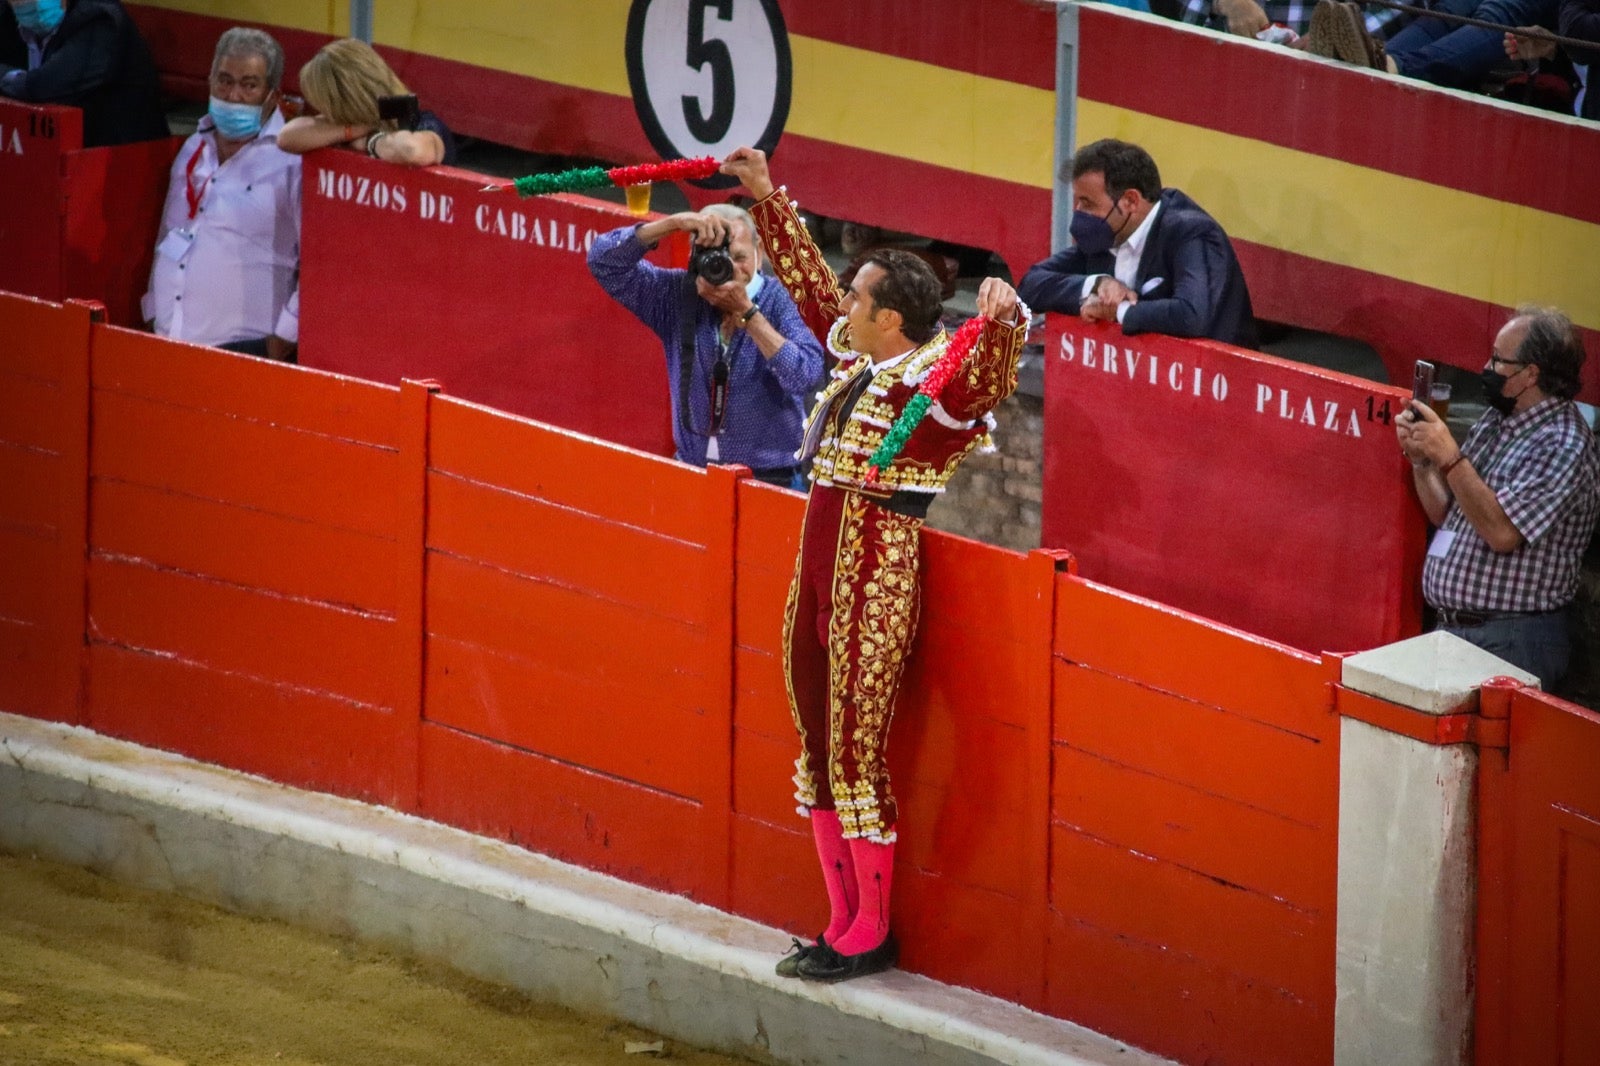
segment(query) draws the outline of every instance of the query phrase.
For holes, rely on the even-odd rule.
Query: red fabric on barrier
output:
[[[585,250],[597,233],[636,221],[620,207],[585,198],[562,196],[522,199],[510,190],[483,193],[484,177],[451,170],[411,171],[346,151],[325,150],[306,158],[304,172],[300,357],[303,364],[389,384],[408,377],[438,379],[449,394],[655,453],[672,455],[666,370],[659,339],[602,291],[586,267]]]
[[[61,220],[66,208],[61,185],[64,154],[82,149],[82,117],[78,109],[58,106],[35,106],[0,97],[0,188],[6,192],[0,199],[0,289],[59,301],[64,298]]]
[[[1313,652],[1367,649],[1417,631],[1424,520],[1388,421],[1409,395],[1388,387],[1223,345],[1152,335],[1125,338],[1120,330],[1051,315],[1047,339],[1045,483],[1042,542],[1077,554],[1082,575]]]

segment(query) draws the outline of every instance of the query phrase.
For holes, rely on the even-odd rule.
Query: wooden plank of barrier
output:
[[[63,290],[63,216],[67,207],[61,184],[65,155],[82,148],[82,115],[78,109],[59,105],[37,105],[0,97],[0,186],[7,194],[0,202],[0,290],[58,300],[70,295]]]
[[[472,644],[433,635],[427,643],[427,720],[467,734],[664,793],[699,801],[703,785],[704,733],[701,709],[683,701],[670,684],[652,693],[652,678],[639,677],[628,683],[597,681],[579,662],[562,667],[509,656],[492,644]],[[621,734],[630,738],[626,745],[615,742]]]
[[[141,560],[158,568],[204,574],[227,583],[297,599],[312,600],[379,614],[393,614],[397,608],[395,542],[372,533],[360,532],[123,481],[101,479],[94,482],[91,500],[91,539],[99,552]]]
[[[813,939],[827,924],[827,904],[820,885],[816,854],[808,821],[797,812],[792,778],[799,745],[789,707],[783,667],[782,629],[789,583],[794,570],[805,501],[796,494],[747,479],[739,485],[734,624],[736,695],[733,710],[733,788],[730,836],[732,856],[731,910]]]
[[[290,785],[381,803],[396,793],[392,761],[387,752],[394,734],[387,709],[355,704],[337,696],[295,687],[271,677],[252,677],[102,643],[89,646],[89,724],[98,731],[266,777]]]
[[[1416,631],[1420,610],[1420,572],[1425,524],[1391,426],[1410,394],[1339,374],[1220,345],[1152,335],[1125,337],[1117,327],[1096,327],[1067,316],[1052,316],[1045,403],[1053,430],[1046,440],[1043,543],[1072,550],[1085,576],[1307,650],[1366,650]]]
[[[432,502],[430,546],[439,551],[588,590],[592,594],[676,620],[703,623],[704,597],[700,594],[708,564],[703,547],[535,499],[435,472],[430,474],[429,495]]]
[[[1593,771],[1600,754],[1600,714],[1531,689],[1511,693],[1510,799],[1512,852],[1508,870],[1509,951],[1498,959],[1508,968],[1490,980],[1507,991],[1505,1027],[1496,1042],[1508,1050],[1506,1062],[1580,1062],[1590,1057],[1600,1038],[1600,1019],[1584,1006],[1600,987],[1600,780]]]
[[[704,687],[700,695],[702,713],[695,725],[700,741],[695,763],[702,773],[695,793],[701,801],[701,835],[702,885],[699,898],[723,910],[731,905],[733,879],[732,822],[734,788],[734,724],[737,593],[737,553],[740,486],[751,474],[744,466],[713,466],[707,469],[708,491],[701,535],[706,545],[705,623]]]
[[[103,731],[221,761],[298,785],[388,802],[399,794],[393,760],[396,475],[396,391],[101,326],[95,334],[93,480],[97,510],[89,579],[93,675],[91,722]],[[206,692],[230,709],[224,724]],[[379,439],[377,444],[350,438],[359,432]],[[322,741],[329,750],[301,750]]]
[[[124,394],[97,390],[95,396],[94,468],[98,477],[211,500],[377,537],[392,536],[395,513],[394,452],[362,443],[299,431],[282,425],[241,418],[226,412],[179,407]],[[271,464],[259,461],[263,455],[273,456]]]
[[[135,397],[168,406],[226,412],[242,420],[269,423],[313,435],[366,444],[392,451],[398,447],[396,410],[399,390],[329,373],[310,374],[266,360],[223,353],[213,348],[177,342],[140,332],[113,328],[101,331],[96,348],[94,385],[97,391]]]
[[[681,846],[701,824],[695,802],[468,734],[428,721],[422,729],[421,809],[425,816],[461,828],[505,839],[524,847],[664,891],[693,895],[701,883],[697,850]]]
[[[451,397],[443,397],[435,404],[431,464],[433,470],[588,514],[603,515],[621,525],[647,530],[666,538],[697,542],[702,531],[709,483],[703,471],[621,446],[605,447],[595,440],[528,421]]]
[[[392,618],[225,585],[204,576],[179,573],[97,554],[88,571],[92,640],[173,659],[215,674],[270,679],[288,689],[315,693],[366,708],[388,708],[392,702]]]
[[[431,400],[440,387],[435,381],[402,381],[398,414],[400,445],[396,463],[397,495],[394,562],[397,597],[394,628],[394,756],[399,789],[393,804],[401,810],[415,811],[418,805],[421,725],[425,705],[427,625],[427,472],[429,468]]]
[[[8,413],[0,422],[0,565],[0,587],[7,589],[0,607],[0,706],[22,713],[69,722],[81,722],[81,657],[83,642],[84,459],[88,445],[86,388],[91,310],[81,306],[64,307],[24,297],[0,293],[0,384]]]
[[[631,688],[646,683],[657,686],[664,702],[674,706],[695,706],[702,691],[707,642],[703,628],[595,595],[587,589],[553,581],[539,574],[520,574],[489,564],[435,550],[428,561],[428,633],[546,668],[577,670],[597,683],[614,688]]]
[[[1057,590],[1051,962],[1048,1007],[1185,1061],[1212,1055],[1250,1061],[1329,1061],[1332,1050],[1338,782],[1338,723],[1330,708],[1322,663],[1302,654],[1064,575]]]

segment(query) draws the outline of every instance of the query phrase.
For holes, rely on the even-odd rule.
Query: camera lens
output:
[[[689,269],[711,285],[715,286],[724,284],[734,277],[734,267],[725,245],[720,247],[696,248],[691,257]]]

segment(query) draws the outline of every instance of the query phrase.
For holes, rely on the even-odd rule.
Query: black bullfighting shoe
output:
[[[799,966],[804,960],[821,951],[828,950],[824,936],[818,935],[815,944],[805,944],[796,938],[792,938],[792,946],[778,962],[775,969],[777,975],[785,977],[799,977]]]
[[[854,955],[842,955],[830,947],[820,946],[797,964],[798,975],[805,980],[826,983],[834,983],[881,972],[894,967],[898,958],[898,945],[892,933],[876,948]]]

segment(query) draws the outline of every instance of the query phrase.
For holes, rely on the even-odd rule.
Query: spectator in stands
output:
[[[409,91],[383,59],[365,42],[347,38],[326,44],[300,71],[300,86],[306,100],[319,114],[292,119],[279,134],[279,148],[299,155],[318,148],[340,145],[353,148],[385,161],[411,166],[450,164],[455,160],[455,142],[450,130],[430,111],[417,112],[415,128],[403,128],[398,120],[381,117],[379,98],[410,96]]]
[[[1568,48],[1568,55],[1583,86],[1574,101],[1574,112],[1581,117],[1600,121],[1600,91],[1596,91],[1593,81],[1596,71],[1600,66],[1600,0],[1561,0],[1558,17],[1558,33],[1570,39],[1596,42],[1596,49]],[[1547,30],[1538,27],[1524,26],[1516,34],[1506,33],[1503,46],[1509,58],[1516,60],[1539,60],[1553,57],[1558,47]]]
[[[1071,182],[1075,209],[1070,226],[1074,245],[1033,266],[1020,281],[1019,296],[1034,309],[1077,315],[1089,321],[1117,321],[1126,333],[1157,332],[1183,337],[1205,337],[1253,349],[1258,343],[1246,282],[1228,238],[1216,221],[1179,189],[1162,189],[1158,168],[1147,152],[1130,143],[1106,138],[1083,147],[1063,169],[1062,180]]]
[[[1475,90],[1504,59],[1504,32],[1488,28],[1459,24],[1422,16],[1394,36],[1388,43],[1388,53],[1398,73],[1448,87]],[[1506,26],[1554,27],[1556,21],[1558,0],[1442,0],[1440,10]]]
[[[1241,36],[1247,36],[1279,43],[1300,45],[1309,33],[1316,0],[1184,0],[1181,11],[1183,21]],[[1376,37],[1391,31],[1407,16],[1395,9],[1369,5],[1363,12],[1359,5],[1355,6],[1369,33]],[[1281,27],[1291,32],[1286,36],[1270,28]]]
[[[746,210],[719,203],[700,213],[687,212],[606,233],[594,242],[588,257],[590,270],[605,291],[635,315],[660,338],[666,355],[678,459],[690,463],[725,462],[745,464],[762,480],[786,487],[804,487],[796,458],[807,401],[823,374],[822,347],[803,321],[785,288],[763,273],[756,227]],[[661,268],[643,260],[645,253],[669,233],[685,231],[702,250],[725,246],[733,276],[723,284],[713,284],[699,272]]]
[[[1594,437],[1574,402],[1586,353],[1572,321],[1556,310],[1525,306],[1500,330],[1482,377],[1490,407],[1458,447],[1446,424],[1425,404],[1417,404],[1395,421],[1400,446],[1412,463],[1415,488],[1429,518],[1439,529],[1429,549],[1423,570],[1423,597],[1438,613],[1437,628],[1457,635],[1534,674],[1549,689],[1565,675],[1570,653],[1567,611],[1578,589],[1581,559],[1591,539],[1600,507],[1600,462]]]
[[[277,107],[284,59],[279,43],[261,30],[234,27],[219,38],[210,75],[210,109],[174,159],[148,291],[144,300],[144,318],[163,336],[293,363],[298,332],[297,287],[301,201],[301,160],[278,149],[275,139],[284,122]]]
[[[1477,90],[1504,60],[1504,31],[1459,23],[1444,18],[1421,16],[1395,33],[1385,45],[1377,44],[1350,3],[1320,0],[1312,21],[1308,51],[1449,87]],[[1555,23],[1558,0],[1440,0],[1434,9],[1444,14],[1462,16],[1510,27],[1552,27]]]
[[[160,99],[158,74],[147,45],[119,0],[11,0],[0,6],[0,94],[26,102],[70,105],[82,109],[84,146],[95,147],[166,138],[169,134]]]

